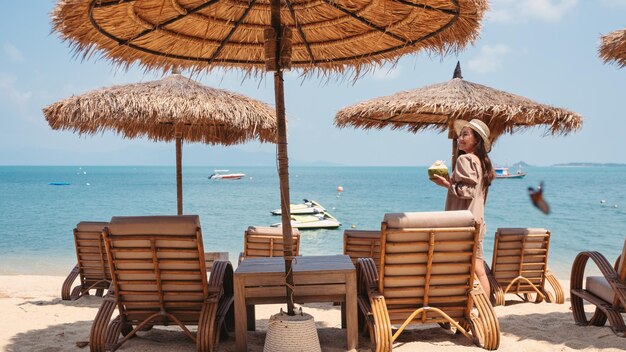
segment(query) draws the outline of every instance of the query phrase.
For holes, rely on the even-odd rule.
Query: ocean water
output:
[[[79,221],[107,221],[115,215],[170,215],[176,213],[175,167],[112,167],[108,166],[20,167],[2,166],[0,172],[0,274],[48,274],[65,275],[75,265],[75,255],[72,230]],[[544,227],[552,231],[549,265],[559,278],[567,279],[572,261],[577,253],[584,250],[596,250],[606,255],[611,263],[620,252],[626,236],[626,167],[534,167],[525,169],[529,174],[523,179],[495,180],[490,190],[486,210],[487,232],[485,243],[485,259],[490,263],[493,246],[493,234],[498,227]],[[304,198],[314,199],[324,206],[344,225],[336,230],[302,230],[301,255],[342,253],[343,229],[379,229],[384,212],[393,212],[442,210],[445,202],[445,190],[428,181],[426,167],[290,167],[291,202],[296,204]],[[200,215],[206,251],[227,251],[234,265],[243,246],[243,231],[250,225],[269,225],[280,221],[280,217],[271,215],[270,211],[279,207],[278,177],[275,167],[231,167],[231,171],[246,173],[245,179],[225,181],[208,180],[214,167],[185,167],[183,173],[184,213]],[[538,185],[541,180],[545,182],[544,195],[553,212],[546,216],[533,207],[529,200],[527,188]],[[69,182],[67,186],[52,186],[49,182]],[[338,193],[337,186],[343,186],[344,192]]]

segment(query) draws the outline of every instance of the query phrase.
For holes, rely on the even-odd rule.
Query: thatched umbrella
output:
[[[300,68],[304,74],[315,73],[328,74],[353,70],[357,76],[374,65],[395,61],[403,54],[426,50],[442,54],[460,49],[477,37],[480,21],[487,7],[487,0],[378,0],[220,0],[60,0],[52,15],[55,30],[72,43],[75,50],[87,57],[93,52],[99,52],[116,63],[128,66],[136,63],[147,69],[160,68],[166,70],[178,66],[194,70],[210,70],[215,67],[239,68],[249,73],[274,72],[275,103],[278,122],[278,149],[277,154],[280,185],[288,313],[293,316],[293,282],[291,270],[292,258],[287,146],[283,78],[283,69]]]
[[[606,63],[615,62],[620,68],[626,66],[626,29],[622,29],[611,32],[601,37],[601,44],[599,48],[599,55]]]
[[[453,166],[456,160],[456,137],[452,127],[455,120],[460,119],[464,120],[479,119],[485,122],[491,131],[492,141],[505,132],[512,133],[517,130],[542,125],[552,135],[567,134],[582,127],[582,117],[575,112],[538,103],[523,97],[464,80],[461,74],[460,64],[457,63],[453,78],[449,81],[362,102],[344,108],[336,113],[335,124],[339,127],[351,126],[365,129],[390,127],[394,129],[405,129],[414,133],[424,130],[432,130],[440,132],[448,131],[449,138],[453,139]]]
[[[179,215],[183,214],[182,199],[182,141],[211,144],[232,145],[255,139],[265,142],[276,142],[276,118],[273,108],[264,103],[236,93],[208,87],[174,72],[171,76],[160,80],[103,88],[61,100],[44,108],[43,112],[50,126],[56,130],[68,130],[83,134],[94,134],[111,129],[127,138],[145,137],[157,141],[176,141],[177,210]]]

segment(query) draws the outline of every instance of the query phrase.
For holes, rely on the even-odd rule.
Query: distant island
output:
[[[626,167],[626,164],[620,163],[605,163],[585,162],[570,162],[572,163],[567,163],[555,164],[552,166],[559,167]]]
[[[512,167],[523,168],[532,167],[534,166],[526,163],[527,162],[521,161],[517,161],[519,162],[513,163],[510,165],[506,165],[503,167]],[[497,164],[493,164],[497,167],[502,164],[495,163]]]

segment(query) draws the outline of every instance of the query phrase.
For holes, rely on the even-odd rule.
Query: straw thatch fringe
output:
[[[365,129],[390,127],[394,129],[405,129],[414,133],[425,130],[443,132],[448,130],[450,120],[462,119],[469,120],[476,118],[483,120],[489,127],[494,140],[503,133],[512,133],[521,129],[539,125],[545,126],[548,133],[554,135],[567,134],[582,127],[582,117],[575,112],[538,103],[523,97],[457,78],[447,82],[431,85],[415,90],[402,92],[389,96],[376,98],[343,108],[336,114],[335,125],[339,127],[351,126]]]
[[[216,66],[242,69],[255,75],[264,72],[263,30],[270,26],[269,1],[251,1],[224,0],[212,2],[204,0],[169,1],[159,0],[127,1],[61,0],[51,14],[54,30],[60,33],[62,39],[68,41],[73,51],[85,58],[98,54],[126,68],[135,64],[145,69],[162,69],[165,73],[178,66],[194,72],[209,71]],[[477,38],[481,20],[487,8],[486,0],[427,0],[416,2],[393,0],[338,0],[301,1],[285,0],[281,16],[285,25],[293,28],[292,67],[301,69],[304,75],[322,72],[325,76],[349,72],[358,76],[376,67],[397,61],[402,55],[423,50],[436,54],[456,53]]]
[[[620,68],[626,66],[626,29],[622,29],[611,32],[601,37],[601,44],[598,50],[599,52],[599,56],[607,63],[615,62]]]
[[[107,130],[112,130],[128,138],[145,136],[157,141],[170,141],[175,139],[175,130],[179,127],[184,141],[229,145],[241,143],[254,139],[264,142],[276,142],[276,119],[274,109],[265,103],[232,92],[207,87],[179,74],[174,74],[161,80],[103,88],[65,99],[45,107],[43,111],[50,126],[54,129],[75,131],[81,134],[94,134]]]

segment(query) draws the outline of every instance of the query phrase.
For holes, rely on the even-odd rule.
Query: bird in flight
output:
[[[548,204],[543,197],[543,193],[544,185],[542,180],[536,190],[532,187],[528,187],[529,196],[534,206],[536,207],[546,215],[550,213],[550,208]]]

